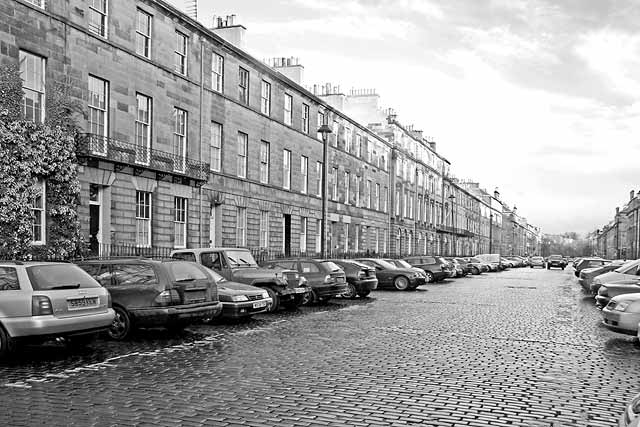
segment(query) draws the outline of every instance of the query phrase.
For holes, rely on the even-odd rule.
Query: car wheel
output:
[[[434,281],[434,277],[432,273],[427,271],[425,274],[426,274],[426,283],[433,283]]]
[[[108,334],[111,339],[118,340],[124,340],[130,333],[132,328],[131,319],[129,315],[125,309],[118,306],[114,306],[113,309],[115,313],[115,317],[113,321],[111,326],[108,331]]]
[[[0,358],[3,358],[12,353],[15,349],[15,341],[4,329],[0,324]]]
[[[273,290],[269,288],[264,288],[267,292],[272,300],[271,308],[267,311],[269,312],[274,312],[279,308],[280,304],[280,299],[276,292]]]
[[[397,290],[403,291],[408,289],[409,287],[409,283],[408,279],[404,276],[399,276],[394,279],[394,285]]]
[[[357,294],[362,298],[367,298],[371,291],[369,290],[364,290],[366,291],[362,291]]]
[[[357,292],[356,287],[352,284],[351,283],[347,283],[347,288],[343,294],[342,295],[343,298],[354,299],[357,297]]]
[[[474,275],[478,275],[481,274],[480,270],[476,267],[475,266],[472,270],[472,274]]]

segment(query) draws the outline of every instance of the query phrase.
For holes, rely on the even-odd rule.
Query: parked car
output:
[[[545,261],[543,257],[539,256],[535,256],[531,258],[530,263],[530,268],[538,267],[545,268]]]
[[[638,325],[640,322],[640,292],[614,296],[602,310],[603,318],[603,325],[612,331],[624,334],[636,336],[638,333]],[[640,291],[640,286],[637,290]]]
[[[636,283],[630,283],[618,282],[608,283],[601,285],[595,298],[597,307],[602,308],[606,306],[610,301],[615,296],[640,292],[640,281],[636,280]]]
[[[430,256],[415,256],[404,259],[412,266],[423,269],[426,275],[426,279],[428,283],[437,282],[441,281],[448,277],[449,277],[451,270],[446,261],[442,257]]]
[[[490,264],[491,268],[491,271],[501,271],[508,267],[502,262],[502,258],[500,254],[477,254],[474,258],[478,259],[483,262]]]
[[[463,269],[465,273],[465,275],[472,274],[474,273],[474,267],[472,263],[466,258],[454,258]],[[478,269],[478,274],[480,273],[480,269]]]
[[[108,291],[100,286],[92,277],[73,264],[63,263],[0,261],[0,357],[5,357],[14,350],[18,342],[27,341],[37,342],[59,337],[64,337],[72,343],[84,343],[90,340],[99,332],[108,330],[115,317]]]
[[[624,411],[619,420],[618,427],[640,427],[640,393],[634,397],[626,407]]]
[[[573,265],[575,269],[574,274],[578,278],[581,270],[585,268],[589,268],[598,267],[609,263],[610,261],[600,258],[594,257],[589,258],[582,258],[578,260],[577,264]]]
[[[282,307],[289,309],[294,309],[304,303],[309,297],[310,289],[307,285],[305,278],[300,276],[296,269],[268,269],[259,267],[250,251],[244,248],[200,248],[196,249],[185,249],[173,251],[170,256],[175,259],[180,259],[199,263],[217,272],[227,280],[262,288],[267,291],[272,301],[269,311],[273,312]]]
[[[363,258],[357,260],[375,269],[379,288],[390,288],[402,291],[407,290],[412,290],[426,283],[427,277],[424,271],[418,271],[411,267],[398,267],[382,259],[370,258]]]
[[[222,310],[221,317],[233,319],[244,318],[257,314],[269,311],[270,307],[273,302],[266,290],[256,287],[236,282],[229,281],[219,274],[208,268],[209,272],[214,279],[217,287],[219,300],[222,304]]]
[[[469,257],[471,258],[468,258],[471,264],[475,267],[480,270],[480,273],[486,272],[490,272],[491,270],[491,265],[488,263],[484,262],[479,259],[474,257]],[[474,269],[473,274],[479,274]]]
[[[556,268],[560,268],[564,270],[566,266],[566,263],[562,255],[550,255],[547,259],[547,263],[546,268],[549,269],[553,267]]]
[[[609,264],[598,267],[588,268],[581,270],[578,281],[580,285],[585,292],[591,292],[591,285],[594,279],[598,276],[602,274],[610,272],[618,268],[622,265],[620,261],[616,260]]]
[[[468,274],[467,272],[461,264],[454,258],[445,258],[446,261],[450,263],[452,269],[452,273],[451,277],[457,278],[464,277]]]
[[[330,261],[325,260],[300,258],[301,259],[287,259],[267,261],[262,266],[272,269],[287,269],[296,271],[307,280],[308,285],[312,291],[304,301],[304,303],[319,302],[325,302],[334,297],[340,296],[347,291],[347,287],[346,276],[343,270],[336,264]]]
[[[512,267],[517,268],[523,267],[524,265],[523,261],[519,258],[514,256],[515,257],[509,257],[505,258],[512,264]]]
[[[362,263],[353,260],[333,259],[331,261],[340,267],[345,272],[347,283],[347,291],[341,295],[344,297],[353,299],[357,296],[364,298],[368,296],[372,290],[376,289],[378,285],[378,280],[375,269]]]
[[[189,324],[217,317],[222,312],[222,305],[219,301],[215,281],[207,269],[195,263],[171,260],[161,261],[139,258],[124,258],[122,259],[89,260],[78,262],[79,266],[94,278],[109,291],[115,313],[115,318],[108,332],[111,339],[124,340],[135,328],[154,327],[166,327],[170,329],[180,329]]]
[[[426,275],[424,270],[420,268],[411,266],[411,265],[404,260],[400,259],[385,259],[383,260],[392,265],[402,269],[408,269],[417,273],[419,273],[419,277],[423,277],[426,282]]]
[[[634,260],[626,263],[614,270],[597,276],[595,277],[590,285],[590,289],[593,294],[596,294],[601,286],[606,283],[611,283],[615,282],[618,283],[622,282],[629,283],[636,283],[636,281],[640,275],[640,260]]]

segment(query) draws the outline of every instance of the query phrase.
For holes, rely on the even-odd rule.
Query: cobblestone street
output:
[[[302,426],[310,425],[549,426],[614,426],[627,401],[639,390],[640,347],[633,338],[614,334],[600,326],[600,314],[589,297],[582,294],[571,269],[552,271],[524,268],[424,286],[415,292],[375,292],[365,301],[334,300],[331,304],[271,315],[260,315],[250,322],[192,327],[178,336],[161,330],[140,332],[129,342],[119,343],[101,340],[78,352],[56,344],[24,348],[13,360],[0,365],[0,425],[66,424],[85,425],[205,425]]]

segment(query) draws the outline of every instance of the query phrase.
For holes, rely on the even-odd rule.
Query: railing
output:
[[[78,141],[78,153],[79,157],[91,158],[109,161],[115,163],[127,165],[136,168],[143,168],[163,173],[190,178],[199,181],[208,181],[209,167],[207,163],[172,153],[159,150],[144,146],[94,134],[82,134]]]
[[[474,237],[475,235],[474,233],[464,229],[449,226],[443,225],[436,225],[436,230],[439,231],[463,237]]]

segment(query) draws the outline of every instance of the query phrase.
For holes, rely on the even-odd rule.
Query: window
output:
[[[174,197],[174,246],[177,248],[186,248],[187,219],[187,199],[182,197]]]
[[[39,56],[20,50],[19,54],[20,72],[23,83],[22,87],[24,95],[23,113],[25,120],[41,123],[44,121],[45,109],[44,111],[45,89],[45,59]]]
[[[260,211],[259,234],[259,246],[262,248],[268,248],[269,244],[269,211]]]
[[[371,184],[372,184],[371,180],[367,180],[365,186],[365,204],[366,208],[371,209],[372,205],[371,200],[372,199],[371,194],[372,188]]]
[[[404,194],[403,213],[403,217],[407,218],[408,216],[408,198],[409,200],[408,194],[406,191]]]
[[[260,152],[260,183],[269,183],[270,171],[270,143],[265,141],[261,141]]]
[[[362,157],[362,139],[360,134],[356,134],[355,141],[355,152],[356,156],[361,157]]]
[[[345,224],[344,245],[344,251],[345,253],[349,251],[349,224],[347,223]]]
[[[378,183],[375,184],[374,203],[374,207],[372,207],[376,210],[380,210],[381,203],[380,202],[381,193],[380,190],[380,184]]]
[[[302,186],[301,191],[304,195],[308,192],[308,158],[304,156],[301,156],[300,169],[301,167],[301,174]]]
[[[139,9],[137,11],[136,36],[136,53],[150,59],[151,26],[152,16],[143,11]]]
[[[223,128],[221,124],[212,121],[211,126],[211,170],[219,172],[221,169],[222,145],[222,136]]]
[[[395,215],[398,216],[400,215],[400,191],[396,190],[395,197]]]
[[[349,205],[350,201],[350,173],[348,172],[344,172],[344,193],[345,191],[344,198],[344,203]]]
[[[247,221],[246,208],[242,207],[237,207],[236,218],[237,223],[236,228],[236,243],[238,247],[246,246],[246,227]]]
[[[384,187],[384,190],[382,196],[382,209],[385,214],[388,210],[388,198],[389,192],[387,187]]]
[[[145,264],[117,264],[112,267],[111,285],[116,286],[125,286],[138,285],[147,286],[156,285],[158,281],[152,266]]]
[[[408,217],[412,219],[414,218],[414,201],[412,196],[410,195],[412,194],[408,194],[409,207],[408,211]]]
[[[355,185],[354,189],[355,195],[355,206],[358,207],[360,206],[360,185],[361,177],[359,176],[355,176]]]
[[[370,163],[373,163],[373,142],[372,140],[368,140],[367,143],[367,154],[366,161]]]
[[[220,93],[223,93],[224,73],[224,57],[213,52],[212,57],[212,89]]]
[[[338,168],[333,166],[332,171],[332,176],[333,180],[332,185],[332,200],[337,201],[338,199]]]
[[[105,80],[89,75],[88,86],[88,102],[89,114],[88,121],[90,133],[96,136],[91,142],[91,148],[94,153],[99,154],[106,155],[107,153],[108,119],[108,84]]]
[[[320,253],[322,252],[321,243],[322,237],[321,239],[322,233],[322,221],[317,219],[315,222],[316,222],[316,226],[315,245],[315,251],[316,253]]]
[[[187,36],[176,30],[176,38],[175,59],[174,70],[178,73],[183,75],[187,75]]]
[[[323,172],[323,166],[322,162],[316,162],[316,194],[318,197],[322,197],[322,192]]]
[[[151,98],[137,93],[136,98],[136,112],[137,110],[135,125],[136,163],[148,164],[149,162],[150,139],[151,131],[152,109],[152,103]]]
[[[332,129],[333,136],[331,139],[333,148],[334,147],[338,147],[339,129],[339,125],[338,121],[334,120],[333,122]]]
[[[323,112],[319,111],[318,110],[317,119],[317,124],[318,130],[325,122],[325,116]],[[317,132],[317,139],[322,140],[322,134],[321,132]]]
[[[261,112],[266,115],[270,115],[271,99],[271,84],[263,80],[261,87]]]
[[[399,156],[396,160],[396,176],[398,177],[402,177],[402,160]]]
[[[245,105],[249,105],[249,71],[246,70],[240,67],[239,70],[239,101]]]
[[[292,125],[293,117],[293,98],[291,95],[285,94],[284,97],[284,122],[285,124],[290,126]]]
[[[107,0],[93,0],[89,2],[89,30],[94,33],[102,37],[106,37],[107,15]]]
[[[352,138],[351,129],[349,128],[345,128],[345,152],[346,150],[349,154],[351,152],[352,148]]]
[[[309,105],[305,104],[303,104],[302,113],[302,131],[306,134],[310,133],[309,132],[309,113],[310,115]]]
[[[31,205],[32,219],[32,244],[40,245],[46,243],[46,232],[45,234],[46,226],[46,184],[44,180],[38,180],[35,186]]]
[[[136,191],[136,245],[142,247],[147,247],[151,245],[151,193],[148,192]]]
[[[320,273],[320,271],[319,267],[315,264],[311,262],[302,262],[300,263],[301,271],[304,273]]]
[[[307,218],[303,217],[301,217],[300,234],[300,251],[304,253],[305,252],[307,251]]]
[[[0,267],[0,291],[20,290],[20,287],[16,269],[12,267]]]
[[[178,108],[174,108],[173,112],[174,126],[173,144],[174,164],[174,171],[179,172],[184,172],[186,167],[186,156],[187,134],[187,112]]]
[[[356,253],[359,252],[359,248],[360,232],[360,227],[359,225],[355,225],[354,230],[354,250]]]
[[[238,177],[245,178],[247,177],[247,164],[248,156],[247,158],[248,148],[248,135],[238,131],[237,142],[237,168],[236,172]]]
[[[283,188],[287,190],[291,188],[291,151],[285,149],[283,152]]]

